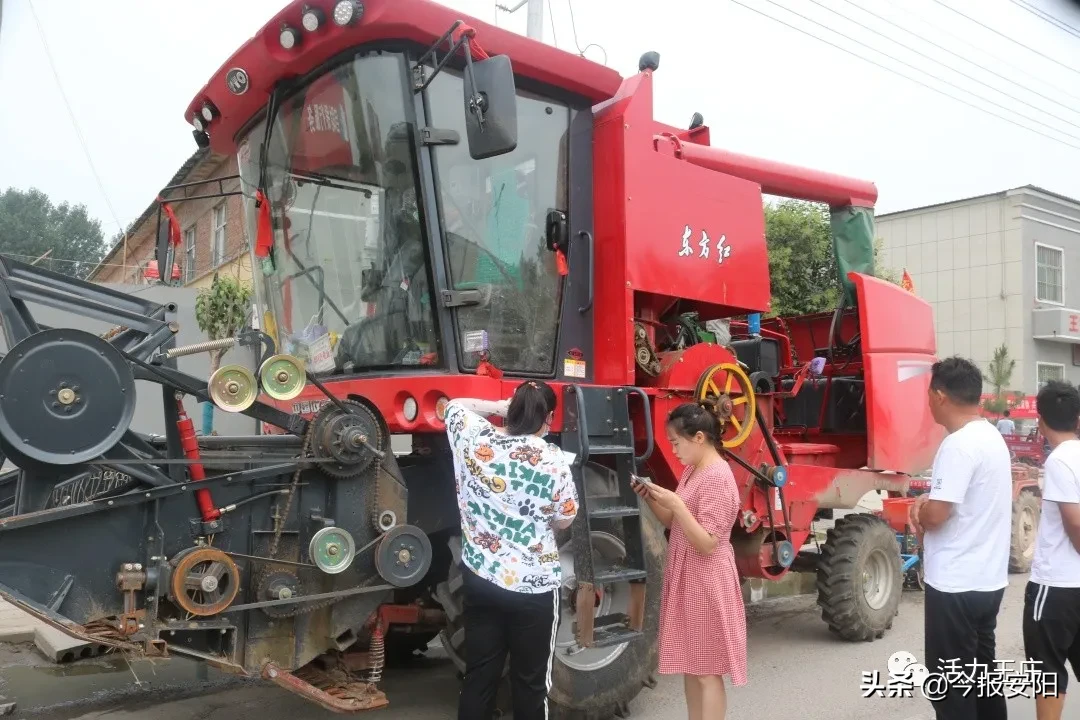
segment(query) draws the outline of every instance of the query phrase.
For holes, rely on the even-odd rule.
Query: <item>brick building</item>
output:
[[[182,243],[175,254],[175,264],[180,270],[179,284],[197,288],[210,286],[215,271],[232,275],[250,284],[252,274],[244,223],[244,209],[241,196],[184,200],[184,197],[196,197],[219,192],[219,183],[208,183],[170,192],[168,199],[180,224]],[[106,255],[89,277],[93,282],[146,284],[157,281],[146,274],[156,268],[156,235],[158,216],[158,204],[155,200],[129,228],[126,244],[122,239]],[[220,183],[225,192],[239,191],[236,158],[213,154],[207,149],[200,149],[189,158],[168,183],[173,185],[233,177]],[[162,213],[162,223],[168,222]]]

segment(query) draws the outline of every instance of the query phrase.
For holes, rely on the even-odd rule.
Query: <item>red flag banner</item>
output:
[[[255,251],[257,257],[267,257],[273,244],[273,235],[271,213],[269,203],[262,190],[256,190],[256,204],[258,209]]]
[[[169,233],[170,243],[174,246],[179,246],[182,241],[180,226],[179,222],[170,204],[166,202],[159,196],[158,199],[167,218],[169,225]]]
[[[912,279],[906,269],[904,269],[902,277],[901,284],[904,289],[914,294],[915,291]]]

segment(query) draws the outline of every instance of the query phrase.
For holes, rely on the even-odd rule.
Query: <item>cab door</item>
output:
[[[571,108],[565,104],[518,89],[518,143],[514,152],[478,161],[469,155],[462,107],[463,85],[461,74],[444,68],[425,91],[428,120],[432,127],[458,131],[460,143],[438,145],[432,150],[436,191],[450,289],[444,300],[454,318],[460,368],[475,372],[484,351],[491,363],[508,375],[555,376],[561,309],[566,285],[555,254],[548,246],[547,220],[552,210],[568,215],[569,155]]]

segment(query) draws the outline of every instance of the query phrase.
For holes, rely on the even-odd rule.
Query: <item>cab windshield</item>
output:
[[[275,242],[269,258],[257,258],[254,269],[256,299],[262,310],[263,329],[277,340],[279,351],[298,355],[316,373],[348,372],[382,367],[436,365],[439,361],[426,255],[416,197],[417,175],[412,152],[413,143],[405,109],[405,58],[394,53],[360,56],[318,78],[280,102],[266,153],[266,191],[271,211]],[[258,185],[265,123],[254,127],[239,150],[239,166],[244,190],[249,238],[256,238],[258,212],[254,199]]]

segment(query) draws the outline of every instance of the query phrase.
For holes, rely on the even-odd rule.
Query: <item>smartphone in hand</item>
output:
[[[650,478],[633,475],[631,477],[631,489],[638,495],[643,498],[647,497],[648,493],[648,485],[652,483]]]

